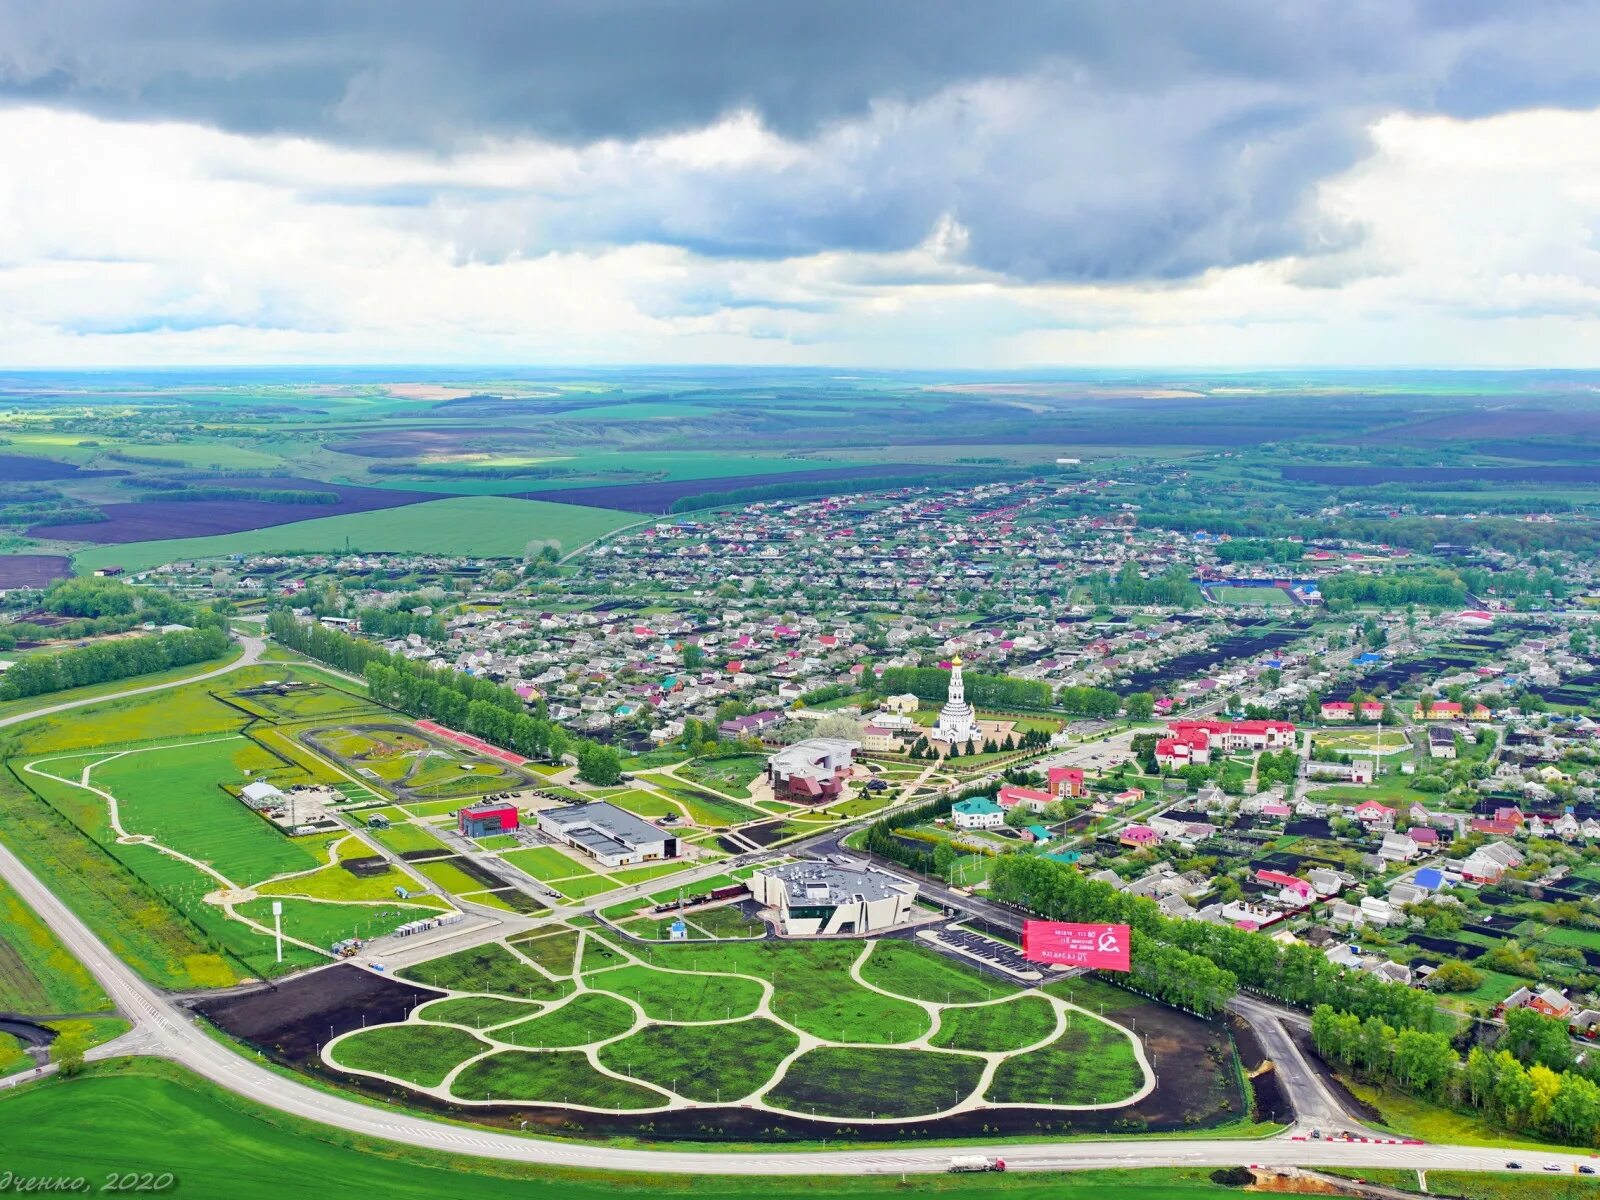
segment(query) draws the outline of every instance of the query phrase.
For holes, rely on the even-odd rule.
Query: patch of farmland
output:
[[[339,495],[337,503],[310,505],[285,504],[267,501],[221,500],[203,502],[154,500],[100,505],[106,521],[85,524],[33,526],[27,533],[32,537],[96,543],[105,545],[226,534],[296,523],[311,518],[319,519],[399,507],[442,498],[440,494],[331,484],[297,478],[206,481],[234,487],[257,487],[265,490],[330,491]]]
[[[21,554],[17,555],[0,555],[0,589],[44,587],[56,580],[72,575],[70,559],[62,556]]]
[[[1466,481],[1600,484],[1600,464],[1574,465],[1528,463],[1516,466],[1479,466],[1421,467],[1381,464],[1324,465],[1283,467],[1280,472],[1285,479],[1334,486],[1359,486],[1391,483],[1422,484]]]
[[[665,514],[678,501],[686,498],[776,484],[794,484],[836,481],[844,485],[855,479],[876,479],[899,475],[926,476],[931,469],[929,464],[880,464],[689,480],[677,480],[572,488],[550,488],[514,493],[517,498],[601,507],[648,514]]]
[[[87,470],[72,464],[35,456],[0,454],[0,482],[29,482],[69,478],[79,479],[128,474],[120,470]]]

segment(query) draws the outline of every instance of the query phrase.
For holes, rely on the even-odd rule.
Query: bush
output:
[[[1220,1168],[1211,1172],[1210,1177],[1213,1182],[1222,1186],[1231,1187],[1243,1187],[1254,1183],[1255,1179],[1253,1172],[1248,1168],[1241,1166],[1226,1168]]]

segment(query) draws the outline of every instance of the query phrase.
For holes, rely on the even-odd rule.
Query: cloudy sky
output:
[[[207,0],[0,0],[0,365],[252,363],[792,363],[1019,368],[1040,365],[1600,365],[1600,3],[1470,0],[957,0],[276,0],[271,5]]]

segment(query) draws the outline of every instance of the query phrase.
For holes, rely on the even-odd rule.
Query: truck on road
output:
[[[979,1155],[953,1156],[947,1169],[951,1173],[982,1172],[992,1171],[1002,1172],[1006,1169],[1003,1159]]]

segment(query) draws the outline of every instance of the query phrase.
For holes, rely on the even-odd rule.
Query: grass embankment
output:
[[[0,881],[0,1011],[31,1015],[109,1012],[113,1004],[86,968],[68,951],[48,925],[13,891]]]

